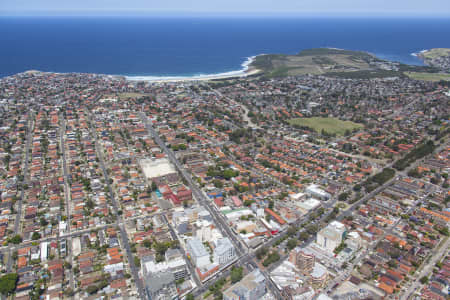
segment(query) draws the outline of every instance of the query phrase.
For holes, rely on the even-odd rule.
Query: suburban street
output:
[[[425,276],[429,276],[435,266],[435,264],[439,261],[444,257],[449,254],[450,244],[450,239],[446,238],[445,242],[437,249],[434,249],[430,255],[429,254],[430,259],[428,262],[424,262],[425,266],[422,269],[419,274],[414,274],[414,280],[407,290],[403,294],[400,300],[406,300],[410,298],[414,293],[422,284],[420,283],[420,279]]]
[[[60,139],[60,148],[62,153],[62,157],[61,157],[63,169],[64,187],[65,213],[67,218],[66,220],[68,237],[67,242],[67,250],[69,262],[72,267],[73,265],[72,244],[71,225],[71,215],[70,204],[71,200],[69,183],[70,183],[68,172],[67,163],[67,157],[64,140],[65,137],[66,125],[65,121],[62,115],[60,115],[61,125],[59,129]],[[69,271],[69,281],[70,287],[73,291],[75,287],[74,280],[74,276],[73,272]]]
[[[26,146],[24,150],[25,155],[23,162],[23,182],[19,183],[21,188],[20,194],[17,205],[17,214],[15,219],[14,228],[14,235],[20,235],[20,226],[21,222],[25,189],[23,185],[27,183],[27,177],[29,165],[29,154],[31,147],[32,136],[34,123],[34,112],[30,111],[28,115],[28,119],[26,139]],[[8,255],[7,268],[7,272],[11,272],[13,259],[12,258],[12,251],[10,248]]]
[[[134,263],[134,259],[129,242],[127,233],[123,224],[124,224],[123,216],[119,215],[119,205],[113,191],[112,187],[110,183],[110,178],[104,163],[103,154],[101,150],[102,148],[99,142],[98,143],[98,138],[93,126],[90,127],[92,136],[95,140],[95,147],[99,161],[100,167],[102,170],[105,181],[114,210],[114,213],[117,218],[116,220],[116,224],[119,228],[120,235],[122,244],[125,249],[127,257],[128,262],[130,266],[132,276],[137,287],[140,299],[147,299],[147,296],[145,292],[144,286],[138,275],[139,270],[137,268]],[[90,118],[90,123],[93,124],[92,118]]]

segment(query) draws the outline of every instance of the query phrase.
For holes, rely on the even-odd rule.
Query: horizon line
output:
[[[206,11],[141,11],[129,10],[125,11],[111,10],[104,11],[94,10],[88,11],[0,11],[0,17],[156,17],[160,18],[173,17],[252,17],[256,18],[261,17],[277,18],[282,17],[298,17],[321,18],[327,18],[331,17],[340,18],[364,18],[368,17],[385,18],[450,18],[450,12],[444,12],[440,13],[432,12],[403,12],[361,11],[353,11],[327,12],[325,13],[317,11],[301,11],[295,12],[287,11],[267,12],[263,11],[259,12],[236,12],[228,11],[224,12]]]

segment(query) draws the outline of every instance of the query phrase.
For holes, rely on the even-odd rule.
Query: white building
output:
[[[196,238],[200,240],[201,242],[210,241],[212,240],[213,236],[212,230],[211,226],[206,226],[204,227],[200,227],[196,232]]]
[[[290,194],[289,196],[290,200],[295,201],[299,201],[303,199],[304,199],[305,195],[304,193],[298,193],[294,194]]]
[[[112,264],[104,266],[104,271],[110,273],[117,273],[119,271],[123,271],[124,267],[123,262],[119,262],[121,263]]]
[[[67,229],[67,223],[64,221],[60,221],[59,224],[59,231],[60,235],[62,235],[66,233]]]
[[[311,196],[319,199],[323,201],[326,201],[330,199],[331,197],[331,195],[330,194],[326,192],[318,186],[314,184],[310,184],[305,190],[305,192]]]
[[[347,236],[346,244],[351,248],[355,250],[359,249],[362,245],[362,239],[358,232],[354,231],[351,231]]]
[[[169,161],[167,158],[162,158],[160,159],[143,159],[139,161],[140,164],[145,176],[147,179],[151,179],[157,177],[164,176],[169,174],[176,173],[176,171],[174,167]]]
[[[305,214],[314,209],[318,209],[316,208],[320,207],[321,203],[319,200],[312,198],[310,198],[306,200],[301,202],[296,203],[298,209],[304,214]]]
[[[236,253],[234,247],[229,239],[230,238],[221,238],[216,241],[216,246],[213,253],[214,257],[214,262],[222,265],[226,264],[231,261],[236,257]]]
[[[253,214],[253,212],[249,209],[245,208],[242,208],[238,209],[230,211],[222,211],[226,218],[231,221],[235,221],[239,219],[243,216],[247,216]]]
[[[346,229],[345,225],[337,221],[333,221],[326,227],[321,230],[317,233],[316,242],[317,245],[331,253],[333,252],[335,248],[340,245],[343,239]]]
[[[186,244],[187,251],[195,265],[200,268],[210,264],[211,263],[209,254],[202,242],[198,239],[197,238],[193,238],[189,240],[188,240]]]
[[[146,276],[153,276],[157,273],[169,272],[173,274],[176,280],[187,277],[187,266],[185,260],[180,256],[178,257],[167,261],[156,263],[152,256],[147,260],[143,261],[142,267],[143,275]]]
[[[40,258],[42,262],[46,261],[48,256],[48,242],[42,242],[40,245]]]
[[[224,291],[223,296],[223,300],[257,300],[262,298],[266,293],[266,285],[265,278],[258,268],[246,276],[239,282],[230,287]]]

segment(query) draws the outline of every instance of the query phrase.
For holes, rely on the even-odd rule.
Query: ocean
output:
[[[172,76],[193,76],[239,72],[248,58],[259,54],[276,53],[296,54],[303,49],[322,47],[329,47],[367,51],[381,58],[411,64],[419,65],[423,63],[412,54],[425,49],[440,47],[450,47],[450,19],[402,18],[360,18],[290,17],[286,18],[230,17],[209,18],[205,17],[184,17],[180,18],[168,17],[0,17],[0,78],[28,70],[59,72],[99,73],[116,75],[161,77]]]

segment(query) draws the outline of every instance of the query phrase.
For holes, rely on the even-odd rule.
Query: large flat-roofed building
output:
[[[299,210],[304,214],[308,213],[310,211],[318,208],[321,206],[321,202],[319,200],[312,198],[310,198],[304,201],[298,202],[296,204]]]
[[[263,275],[258,268],[246,276],[239,282],[228,288],[223,294],[223,300],[256,300],[262,298],[266,293],[266,284],[265,279]]]
[[[167,158],[163,158],[159,159],[143,159],[139,161],[141,167],[143,171],[145,176],[148,180],[152,180],[154,178],[162,177],[171,174],[176,173],[176,171],[174,167],[169,161]]]
[[[339,246],[343,239],[346,231],[345,225],[337,221],[333,221],[326,227],[321,230],[317,233],[316,242],[319,246],[328,251],[332,253],[337,246]]]
[[[322,189],[318,186],[314,184],[310,184],[305,190],[306,193],[315,198],[317,198],[323,201],[326,201],[330,199],[331,197],[331,195]]]
[[[153,256],[145,257],[143,258],[141,263],[144,276],[155,276],[156,273],[165,272],[169,272],[173,274],[176,280],[180,280],[178,279],[184,278],[188,275],[187,270],[187,265],[185,261],[181,255],[163,262],[156,263],[156,262]]]
[[[216,244],[217,244],[215,249],[214,250],[214,262],[222,265],[227,263],[233,260],[236,256],[235,250],[234,247],[229,239],[230,238],[222,238],[217,240]]]
[[[148,299],[153,300],[173,300],[178,299],[178,295],[175,283],[175,279],[174,275],[170,272],[160,272],[156,273],[151,276],[147,276],[144,278],[145,282],[145,289]]]
[[[199,239],[195,238],[191,238],[193,239],[188,240],[186,246],[188,253],[190,257],[198,268],[204,267],[205,266],[211,263],[209,254],[202,242]]]

